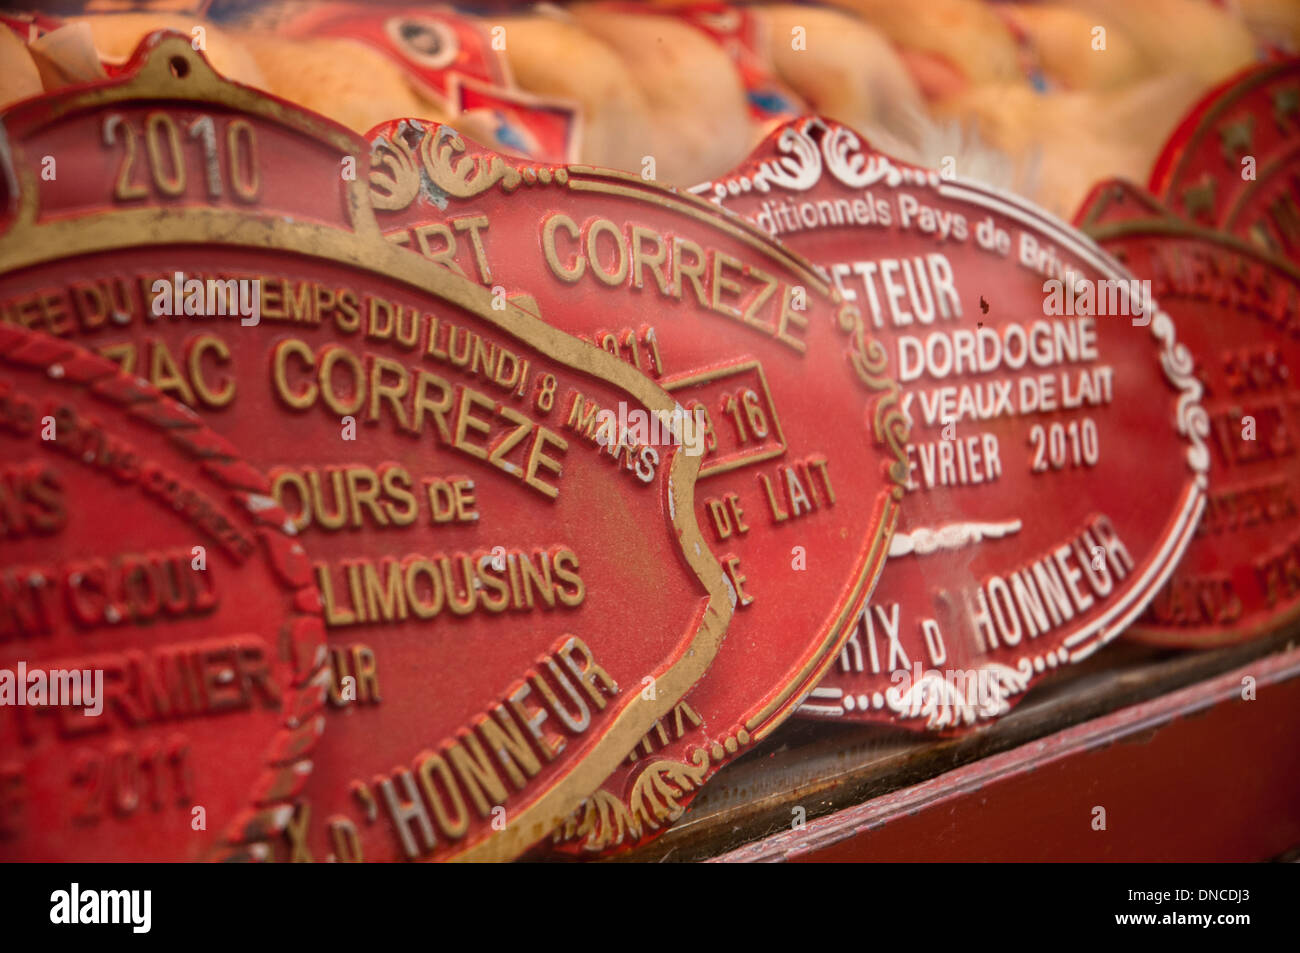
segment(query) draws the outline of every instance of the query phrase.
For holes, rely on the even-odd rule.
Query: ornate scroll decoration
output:
[[[768,192],[773,185],[793,191],[804,191],[813,187],[821,177],[821,163],[816,144],[806,131],[787,126],[778,139],[778,147],[785,155],[775,160],[770,160],[761,164],[759,172],[755,177],[754,185],[759,191]]]
[[[896,532],[891,542],[889,553],[890,557],[898,557],[911,554],[926,555],[943,550],[953,550],[989,539],[1001,538],[1019,532],[1022,528],[1022,520],[1015,519],[1004,522],[961,522],[946,524],[935,528],[919,527],[908,532]]]
[[[861,153],[862,143],[858,136],[848,128],[837,124],[826,127],[822,137],[821,148],[828,171],[843,184],[851,188],[864,188],[882,181],[890,187],[896,187],[903,179],[903,173],[885,156],[879,153],[864,157]]]
[[[639,774],[626,803],[607,791],[599,790],[583,802],[575,812],[558,827],[553,837],[555,843],[582,840],[582,850],[597,853],[611,847],[640,840],[643,834],[671,825],[686,810],[679,798],[703,786],[710,766],[710,756],[705,748],[697,748],[690,753],[691,764],[664,759],[651,763]]]
[[[1176,416],[1179,432],[1188,438],[1191,444],[1187,452],[1188,465],[1197,475],[1197,482],[1202,486],[1206,485],[1209,465],[1209,452],[1205,441],[1210,432],[1209,416],[1201,403],[1203,386],[1195,376],[1193,358],[1186,346],[1177,342],[1176,330],[1170,317],[1164,310],[1157,310],[1151,321],[1152,335],[1163,345],[1160,357],[1162,368],[1167,378],[1179,391]]]
[[[886,689],[856,693],[836,688],[815,688],[809,697],[816,700],[805,703],[809,714],[838,716],[856,709],[890,709],[900,720],[924,719],[926,729],[940,731],[999,717],[1010,709],[1009,700],[1027,689],[1034,674],[1066,665],[1070,662],[1070,648],[1062,646],[1039,655],[1025,655],[1011,663],[989,662],[961,672],[928,670],[921,674],[919,663],[911,671],[899,670],[893,674],[896,681],[901,673],[906,678]]]
[[[1027,658],[1020,658],[1016,668],[1000,663],[988,663],[966,673],[967,684],[959,686],[936,671],[929,671],[918,681],[907,686],[893,686],[884,692],[885,705],[903,718],[925,717],[927,729],[940,730],[999,716],[1011,708],[1007,699],[1026,690],[1036,666]],[[976,692],[971,693],[971,680],[975,683]]]
[[[467,155],[465,140],[451,127],[424,123],[409,119],[399,122],[392,136],[378,135],[371,142],[370,196],[374,208],[389,211],[405,209],[422,193],[434,204],[444,208],[447,197],[462,199],[477,196],[499,185],[507,194],[523,184],[567,181],[567,171],[543,166],[518,169],[500,155],[478,152]]]
[[[501,156],[493,154],[454,157],[466,151],[463,138],[448,126],[438,126],[434,135],[425,134],[420,144],[420,154],[425,171],[434,185],[450,196],[458,198],[469,198],[486,191],[499,183],[506,192],[512,192],[522,181],[521,173],[507,163]]]
[[[554,843],[583,840],[582,849],[594,853],[625,842],[635,842],[641,838],[643,829],[639,819],[633,815],[631,808],[617,797],[604,789],[598,789],[582,803],[555,831],[552,838]]]
[[[697,748],[691,754],[691,764],[666,760],[655,762],[642,771],[634,784],[630,802],[634,814],[644,819],[647,827],[653,830],[669,825],[682,815],[685,809],[678,798],[702,786],[707,776],[710,763],[709,755],[703,748]]]
[[[371,170],[369,174],[371,202],[374,208],[387,211],[394,211],[406,208],[413,202],[419,192],[421,182],[415,153],[406,136],[398,134],[391,139],[380,135],[372,142],[371,161]]]
[[[712,188],[714,200],[720,203],[728,196],[751,191],[766,193],[777,187],[793,191],[808,191],[820,181],[822,170],[821,152],[809,132],[821,124],[816,120],[811,120],[799,127],[789,126],[782,130],[776,146],[786,155],[761,162],[752,173],[739,173],[713,183]]]
[[[810,119],[797,126],[791,125],[782,130],[775,146],[785,155],[759,162],[752,172],[732,174],[725,179],[692,188],[692,192],[712,192],[712,199],[720,205],[729,197],[752,191],[768,193],[775,187],[794,192],[808,191],[819,183],[824,171],[849,188],[858,189],[881,183],[892,188],[907,184],[937,186],[941,178],[937,171],[898,164],[884,154],[872,152],[864,155],[864,145],[859,136],[847,127],[817,119]]]
[[[899,384],[889,373],[887,349],[876,338],[868,333],[860,310],[852,305],[842,302],[837,313],[838,327],[850,335],[849,360],[861,382],[870,390],[881,392],[874,411],[873,422],[875,438],[887,444],[896,459],[890,465],[890,476],[895,484],[892,492],[895,499],[900,499],[908,477],[908,464],[906,449],[910,428],[906,417],[901,408]]]

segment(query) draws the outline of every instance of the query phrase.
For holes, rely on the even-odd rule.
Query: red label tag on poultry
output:
[[[1197,381],[1170,319],[1083,235],[1016,198],[900,163],[873,151],[844,126],[805,119],[772,135],[739,173],[694,190],[758,225],[824,269],[845,297],[864,311],[866,327],[885,338],[912,428],[906,495],[882,580],[834,668],[800,710],[810,716],[956,731],[1004,713],[1039,676],[1094,652],[1134,620],[1173,569],[1204,506],[1207,459]]]
[[[767,50],[768,38],[764,24],[751,10],[722,3],[692,4],[680,10],[669,11],[704,32],[728,53],[736,65],[747,95],[751,115],[760,122],[792,118],[808,111],[798,95],[779,80]]]
[[[577,155],[582,121],[575,104],[533,96],[514,89],[503,45],[507,40],[504,26],[493,27],[494,33],[448,7],[383,6],[332,4],[308,7],[286,26],[291,34],[339,36],[364,42],[380,50],[401,66],[413,83],[451,115],[476,110],[486,110],[499,143],[523,155],[549,162],[572,161]]]
[[[16,219],[0,239],[0,317],[84,342],[200,412],[270,476],[270,493],[307,551],[324,606],[333,673],[331,743],[320,751],[283,835],[271,844],[279,860],[505,859],[530,847],[573,810],[700,677],[720,643],[734,600],[695,520],[695,481],[702,459],[670,436],[637,447],[602,447],[567,425],[573,406],[620,408],[680,429],[676,401],[615,357],[556,331],[485,290],[383,241],[353,159],[369,154],[365,142],[341,129],[217,78],[183,40],[153,38],[138,56],[132,79],[25,106],[3,117],[12,151]],[[43,155],[57,157],[58,180],[40,183]]]
[[[1137,277],[1151,281],[1154,295],[1174,318],[1204,384],[1212,467],[1206,511],[1189,548],[1170,581],[1128,633],[1145,641],[1197,647],[1235,641],[1279,629],[1300,613],[1300,391],[1300,270],[1222,232],[1200,228],[1175,217],[1135,188],[1121,182],[1097,186],[1081,214],[1080,225]]]
[[[627,762],[561,833],[562,848],[582,854],[627,847],[664,829],[717,766],[769,733],[793,709],[837,655],[882,566],[903,480],[905,430],[885,353],[863,325],[861,311],[834,299],[825,281],[755,229],[701,201],[629,175],[583,168],[528,165],[484,151],[442,126],[401,120],[372,131],[371,197],[389,241],[481,283],[499,297],[524,291],[547,323],[591,342],[668,390],[684,410],[684,438],[703,459],[696,511],[737,598],[737,619],[703,683],[626,752]],[[654,422],[599,401],[575,400],[563,405],[563,433],[578,444],[600,446],[629,466],[640,448],[666,439]]]
[[[0,24],[10,29],[28,44],[63,25],[63,21],[44,14],[27,12],[17,13],[10,13],[0,14]]]
[[[797,94],[780,80],[768,51],[769,39],[765,23],[750,10],[718,2],[698,3],[660,8],[629,2],[610,2],[601,4],[602,9],[627,11],[636,14],[655,13],[679,19],[704,33],[731,58],[744,88],[750,115],[759,124],[776,123],[808,112],[807,106]]]
[[[421,85],[426,94],[445,104],[454,100],[452,78],[458,75],[496,86],[506,86],[510,78],[506,61],[492,46],[491,37],[474,21],[446,7],[432,6],[349,4],[328,3],[305,6],[302,13],[284,26],[288,33],[297,36],[337,36],[360,41],[376,48],[404,67],[408,75]]]
[[[1225,231],[1272,255],[1300,264],[1300,60],[1293,59],[1252,69],[1213,91],[1183,120],[1155,164],[1150,181],[1150,190],[1176,214],[1195,224]]]
[[[532,96],[521,92],[483,85],[468,79],[454,77],[453,85],[455,111],[462,114],[474,112],[491,117],[491,129],[498,142],[508,146],[521,155],[557,162],[571,161],[577,156],[581,132],[581,120],[575,106]]]
[[[307,779],[321,727],[327,672],[319,603],[306,554],[288,532],[264,475],[243,463],[235,447],[206,428],[195,414],[121,371],[113,362],[55,338],[0,324],[0,860],[13,861],[194,861],[220,858],[288,828],[293,796]]]

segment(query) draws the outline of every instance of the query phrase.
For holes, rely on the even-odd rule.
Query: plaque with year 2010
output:
[[[893,724],[947,732],[969,729],[1008,710],[1036,680],[1097,650],[1135,619],[1173,569],[1204,506],[1207,455],[1199,384],[1169,316],[1146,300],[1139,286],[1084,235],[1015,197],[893,160],[865,145],[853,131],[829,121],[800,120],[777,131],[733,175],[693,190],[758,225],[824,269],[843,294],[865,311],[868,326],[887,343],[912,429],[907,494],[882,580],[836,665],[799,710],[808,717]]]

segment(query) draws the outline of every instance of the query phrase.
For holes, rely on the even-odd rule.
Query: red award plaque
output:
[[[1092,654],[1135,619],[1173,569],[1204,506],[1207,461],[1206,420],[1190,359],[1168,315],[1150,306],[1117,265],[1079,232],[1012,196],[892,161],[837,123],[802,119],[772,134],[738,173],[693,190],[759,226],[821,267],[846,298],[863,310],[865,327],[885,340],[913,431],[908,453],[908,490],[881,582],[833,669],[800,709],[802,714],[841,721],[878,721],[953,733],[1005,712],[1039,676]]]
[[[1095,187],[1080,215],[1080,226],[1136,276],[1151,282],[1153,294],[1174,319],[1195,360],[1210,424],[1211,484],[1204,515],[1189,548],[1169,582],[1127,634],[1144,641],[1199,647],[1226,643],[1277,630],[1300,614],[1300,451],[1295,443],[1300,430],[1300,269],[1237,237],[1184,222],[1133,186],[1112,181]]]
[[[1300,265],[1300,60],[1292,59],[1253,68],[1212,91],[1179,125],[1154,166],[1149,188],[1170,210],[1196,225],[1224,230],[1266,252]]]
[[[695,482],[702,461],[676,442],[637,448],[634,459],[613,456],[565,426],[570,405],[616,407],[670,421],[677,402],[623,361],[542,323],[491,292],[383,241],[367,194],[365,141],[291,105],[219,79],[184,40],[159,34],[145,41],[127,78],[27,104],[1,117],[9,145],[7,226],[0,236],[0,318],[81,342],[196,410],[270,478],[270,493],[308,554],[322,600],[333,674],[329,745],[322,747],[283,834],[269,842],[278,860],[507,859],[547,836],[697,682],[717,650],[735,600],[696,522]],[[47,155],[57,164],[56,178],[42,177]]]
[[[435,124],[403,119],[372,131],[371,197],[389,241],[481,283],[500,298],[523,291],[546,322],[593,343],[668,390],[684,410],[685,438],[702,457],[697,515],[737,597],[736,620],[705,681],[627,751],[625,763],[557,836],[560,850],[582,855],[626,848],[663,830],[719,765],[763,738],[788,715],[834,659],[875,583],[892,529],[903,473],[905,431],[883,350],[863,325],[860,311],[833,298],[824,279],[752,227],[700,200],[623,173],[524,163],[490,153]],[[562,434],[577,443],[599,447],[618,467],[630,468],[641,449],[666,437],[612,405],[577,400],[564,403]]]
[[[0,325],[0,859],[7,861],[193,861],[222,858],[285,830],[316,753],[328,673],[320,605],[307,558],[269,494],[269,481],[191,412],[104,359],[69,343],[10,325]]]

